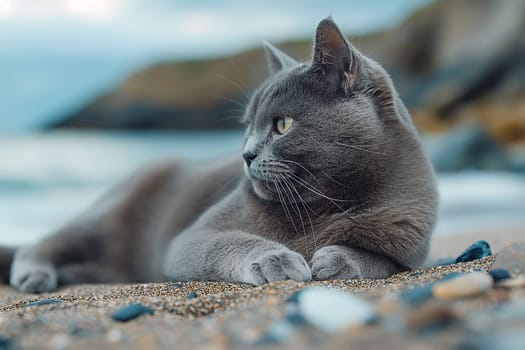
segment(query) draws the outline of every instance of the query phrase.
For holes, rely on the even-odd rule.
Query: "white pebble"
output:
[[[123,336],[123,334],[121,330],[116,328],[112,328],[114,329],[109,330],[106,336],[107,340],[110,342],[114,343],[118,343],[122,340]]]
[[[516,288],[525,287],[525,276],[521,275],[517,276],[517,277],[509,279],[505,279],[497,282],[497,286],[501,287],[512,288]]]
[[[306,320],[314,326],[327,332],[334,333],[339,331],[347,327],[365,324],[373,319],[375,315],[375,311],[372,305],[363,299],[350,293],[328,288],[314,287],[303,290],[298,297],[298,305],[299,311]]]
[[[432,292],[434,296],[439,299],[457,299],[473,297],[483,294],[491,289],[494,283],[492,277],[487,273],[478,271],[467,274],[461,275],[455,278],[438,283],[433,288]]]

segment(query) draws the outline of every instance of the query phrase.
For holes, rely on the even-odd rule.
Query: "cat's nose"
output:
[[[248,167],[250,166],[253,161],[257,156],[257,154],[253,152],[249,151],[247,151],[242,154],[244,155],[242,155]]]

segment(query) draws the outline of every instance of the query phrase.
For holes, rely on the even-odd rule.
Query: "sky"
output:
[[[295,1],[267,0],[258,2],[237,0],[225,1],[127,0],[0,0],[0,132],[35,128],[77,109],[102,92],[114,86],[134,70],[159,61],[228,55],[259,44],[263,39],[275,43],[290,39],[311,37],[318,21],[330,14],[345,32],[357,35],[394,26],[418,7],[431,0],[375,0],[361,1],[353,0]]]

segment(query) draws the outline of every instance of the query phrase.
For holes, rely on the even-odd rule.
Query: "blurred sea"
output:
[[[0,137],[0,244],[21,244],[31,242],[58,227],[82,212],[99,196],[111,186],[141,165],[150,161],[175,155],[198,160],[204,160],[231,154],[239,153],[242,143],[242,131],[186,133],[179,132],[161,133],[135,133],[55,131],[46,133],[30,132]],[[443,174],[438,175],[441,198],[440,214],[435,236],[443,236],[461,233],[491,230],[496,234],[502,230],[525,227],[525,177],[513,173],[484,171]]]

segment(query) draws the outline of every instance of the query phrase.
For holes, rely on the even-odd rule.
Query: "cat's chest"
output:
[[[330,216],[304,217],[296,215],[281,213],[278,210],[272,211],[261,210],[250,217],[247,223],[247,231],[273,241],[281,243],[289,248],[298,252],[305,256],[311,256],[317,249],[323,245],[326,240],[327,230],[328,225],[331,221]]]

